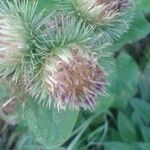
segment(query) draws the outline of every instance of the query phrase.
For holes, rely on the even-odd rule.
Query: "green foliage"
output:
[[[134,3],[135,7],[134,14],[134,20],[131,24],[128,32],[124,34],[122,38],[114,43],[113,45],[114,46],[110,48],[110,50],[114,50],[117,51],[121,49],[123,45],[134,42],[143,38],[150,32],[150,27],[149,29],[150,23],[146,20],[144,12],[145,13],[146,13],[150,11],[149,8],[149,1],[147,0],[135,0]]]
[[[35,103],[33,99],[29,98],[25,105],[24,112],[24,116],[31,130],[35,135],[38,141],[43,144],[47,147],[55,147],[60,145],[65,142],[66,139],[69,138],[70,133],[72,130],[76,121],[78,112],[69,110],[63,111],[58,112],[58,111],[53,105],[49,111],[49,109]]]
[[[144,142],[150,142],[150,131],[148,127],[142,126],[141,125],[141,130],[142,136],[144,140]]]
[[[120,56],[116,58],[115,70],[113,70],[115,73],[115,77],[112,83],[111,84],[111,89],[115,96],[115,101],[113,106],[119,108],[124,108],[127,104],[129,100],[135,93],[137,89],[138,79],[138,68],[136,63],[135,62],[129,55],[125,54],[121,54]]]
[[[107,142],[109,143],[104,143],[104,146],[105,150],[134,150],[134,147],[127,144],[116,142]]]
[[[106,95],[102,96],[99,96],[97,99],[98,103],[96,107],[95,112],[100,113],[98,112],[104,113],[102,112],[107,112],[107,111],[109,108],[114,102],[115,98],[115,94],[112,90],[112,85],[114,81],[116,78],[116,70],[115,72],[116,66],[114,57],[110,55],[110,54],[106,52],[106,54],[105,53],[104,51],[104,55],[104,57],[103,54],[103,52],[98,55],[102,55],[102,56],[98,56],[100,57],[100,61],[99,64],[103,66],[105,69],[108,75],[107,79],[109,84],[106,88],[107,96]],[[105,55],[109,55],[107,56],[105,56]]]
[[[140,149],[143,150],[149,150],[150,148],[150,143],[140,143],[139,146]]]
[[[118,128],[120,135],[124,142],[128,143],[132,143],[137,141],[137,138],[136,131],[132,123],[123,113],[119,112],[118,115],[117,122]]]
[[[149,0],[134,0],[134,18],[130,26],[123,27],[131,21],[132,15],[128,12],[117,22],[111,26],[97,30],[93,27],[87,26],[87,22],[76,20],[75,15],[71,20],[68,13],[66,18],[62,19],[62,27],[56,30],[50,28],[46,28],[45,24],[49,23],[50,19],[55,20],[61,13],[58,9],[58,0],[38,0],[38,5],[31,0],[28,4],[24,1],[17,0],[13,3],[3,0],[0,3],[0,13],[9,14],[13,24],[17,22],[17,35],[24,37],[26,47],[23,50],[23,55],[15,67],[9,64],[7,69],[0,62],[0,77],[8,79],[8,76],[16,81],[24,72],[29,78],[28,90],[22,93],[22,88],[27,85],[20,86],[22,79],[15,84],[21,91],[15,90],[14,86],[8,87],[1,80],[0,85],[0,109],[2,105],[15,95],[21,95],[21,101],[25,96],[27,100],[21,102],[19,109],[15,109],[16,113],[21,115],[19,121],[21,121],[19,125],[14,127],[6,125],[9,123],[12,124],[12,115],[10,121],[2,116],[0,111],[1,118],[0,123],[0,131],[2,139],[0,142],[0,149],[33,150],[95,150],[149,150],[150,148],[150,86],[150,62],[145,63],[144,70],[140,70],[141,67],[139,61],[142,59],[149,61],[146,57],[150,54],[141,55],[137,60],[136,54],[133,58],[126,53],[127,50],[122,46],[136,42],[140,45],[138,41],[150,33],[150,25],[144,15],[150,12],[150,4]],[[95,53],[98,60],[98,65],[103,66],[108,75],[107,80],[109,84],[106,88],[106,95],[98,96],[96,108],[92,111],[80,110],[81,111],[71,110],[68,106],[66,111],[62,110],[58,111],[54,105],[54,100],[49,97],[45,88],[44,83],[41,79],[43,72],[42,68],[46,58],[48,57],[52,50],[65,46],[69,43],[77,43],[81,46],[90,48]],[[124,35],[123,32],[129,27],[131,28]],[[112,42],[113,38],[113,44],[107,48],[108,43]],[[65,4],[63,9],[68,9]],[[49,107],[44,105],[48,102]],[[135,51],[139,53],[135,46]],[[142,47],[143,52],[146,47]],[[1,50],[0,52],[0,61],[1,59]],[[64,1],[59,0],[62,4]],[[36,82],[33,82],[33,77]],[[118,24],[122,23],[119,27]],[[120,21],[126,21],[121,23]],[[21,11],[21,16],[19,15]],[[0,43],[1,45],[1,36]]]
[[[147,65],[144,70],[143,74],[141,74],[140,79],[140,87],[141,95],[144,100],[150,101],[150,91],[149,93],[150,85],[150,78],[149,80],[150,74],[150,64],[147,64]]]
[[[138,112],[138,116],[139,114],[141,118],[145,120],[143,121],[150,122],[150,110],[149,112],[150,108],[150,104],[142,100],[139,100],[135,99],[130,101],[131,105],[136,112],[137,114]]]

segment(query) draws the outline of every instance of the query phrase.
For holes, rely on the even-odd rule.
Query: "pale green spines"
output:
[[[27,48],[27,46],[24,39],[21,35],[25,30],[22,25],[22,23],[20,19],[19,18],[19,14],[16,12],[15,14],[14,9],[15,9],[12,5],[12,9],[8,4],[8,7],[4,7],[9,3],[5,2],[0,2],[0,57],[1,55],[0,62],[0,76],[1,74],[2,78],[6,78],[9,74],[11,74],[20,62],[25,49]],[[13,10],[10,10],[11,9]]]
[[[11,75],[13,81],[16,81],[24,92],[32,96],[40,103],[47,104],[50,108],[52,96],[55,98],[55,104],[58,109],[64,108],[68,105],[78,110],[81,106],[85,109],[90,109],[94,107],[96,103],[95,99],[97,94],[105,92],[105,72],[97,65],[96,61],[96,57],[91,56],[96,53],[94,49],[95,45],[95,39],[93,36],[93,32],[94,28],[88,25],[81,20],[78,20],[74,17],[67,16],[61,15],[56,16],[51,19],[47,16],[48,17],[43,16],[43,12],[36,14],[36,4],[28,5],[28,0],[21,3],[18,0],[13,3],[9,2],[0,2],[0,12],[7,17],[8,21],[5,22],[5,26],[9,26],[10,28],[6,28],[6,32],[11,31],[9,37],[18,37],[13,39],[15,44],[15,50],[11,51],[12,46],[11,45],[12,39],[8,39],[8,43],[9,49],[3,44],[6,51],[10,53],[8,56],[14,63],[6,61],[5,56],[3,62],[0,67],[0,74],[2,78],[6,78]],[[60,69],[58,64],[59,62],[55,56],[60,59],[62,63],[66,64],[71,69],[68,73],[70,77],[67,76],[67,69],[59,73],[56,69]],[[62,75],[65,81],[64,84],[70,85],[66,88],[64,88],[65,92],[65,99],[63,99],[64,93],[56,91],[61,89],[61,83],[60,85]],[[70,101],[68,97],[70,93],[67,89],[69,89],[71,85],[70,82],[72,80],[73,82],[73,86],[71,91],[72,95]],[[84,86],[80,83],[76,87],[76,80],[80,81],[84,83]],[[9,23],[14,24],[17,23],[17,25],[11,28]],[[55,75],[60,79],[56,83]],[[75,53],[76,49],[77,46],[77,56],[75,57]],[[77,64],[74,68],[73,62]],[[90,79],[85,79],[88,75]],[[83,94],[79,94],[81,89]],[[89,81],[87,86],[86,81]],[[92,68],[93,72],[89,69]],[[68,79],[71,80],[67,83]],[[84,67],[86,71],[84,73]],[[17,53],[12,53],[15,51]],[[79,62],[77,61],[79,57]],[[82,54],[82,50],[84,51]],[[73,72],[70,74],[69,72]]]
[[[52,94],[53,97],[55,97],[55,105],[57,106],[58,110],[60,109],[64,109],[68,106],[67,105],[74,109],[84,108],[85,109],[93,109],[95,106],[97,102],[96,103],[96,98],[98,94],[104,94],[105,92],[105,87],[107,83],[106,80],[106,75],[104,70],[99,66],[98,65],[95,56],[94,58],[94,53],[91,52],[91,50],[79,46],[75,44],[70,44],[64,48],[59,48],[60,55],[58,52],[49,56],[45,64],[45,86],[49,94]]]
[[[48,82],[47,77],[46,78],[47,70],[46,72],[47,67],[45,66],[50,66],[50,68],[55,70],[56,66],[54,62],[55,60],[54,56],[57,55],[58,57],[62,57],[64,59],[71,59],[71,52],[72,51],[68,50],[69,45],[78,45],[86,49],[88,49],[92,47],[92,41],[94,41],[94,39],[92,39],[90,35],[91,35],[93,28],[86,26],[80,22],[78,22],[74,19],[69,18],[67,17],[61,16],[61,18],[55,18],[46,24],[45,35],[46,35],[44,41],[46,41],[43,46],[44,47],[42,51],[39,51],[40,59],[41,63],[36,65],[36,67],[34,71],[34,74],[30,75],[26,78],[30,80],[29,81],[25,83],[25,87],[26,91],[32,95],[39,103],[43,103],[45,105],[51,106],[51,100],[54,95],[49,91],[45,83]],[[58,25],[58,22],[62,23]]]
[[[99,41],[104,41],[111,42],[115,39],[118,39],[123,33],[129,29],[129,25],[132,20],[132,13],[133,15],[132,8],[133,2],[130,0],[65,0],[63,1],[58,1],[58,10],[64,11],[64,13],[71,15],[69,16],[74,16],[78,19],[81,20],[86,23],[86,24],[95,28],[94,33],[96,33],[96,37],[100,33],[103,36],[100,36]]]
[[[37,8],[37,3],[33,3],[32,5],[28,3],[28,0],[24,0],[23,2],[16,0],[14,2],[6,1],[0,1],[0,53],[1,57],[0,62],[0,76],[5,79],[6,78],[10,75],[12,76],[12,80],[17,81],[20,77],[22,75],[26,74],[33,73],[34,63],[37,56],[36,50],[38,45],[38,39],[42,39],[43,34],[40,29],[45,23],[49,17],[50,16],[44,17],[44,12],[38,13],[37,14],[36,6]]]

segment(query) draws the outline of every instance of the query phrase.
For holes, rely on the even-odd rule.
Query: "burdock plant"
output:
[[[59,109],[65,109],[68,103],[71,108],[79,109],[81,106],[85,109],[93,109],[96,103],[96,98],[97,94],[105,94],[105,86],[107,83],[106,78],[106,74],[103,68],[98,64],[96,56],[96,52],[94,52],[94,47],[92,44],[93,39],[90,38],[90,34],[93,29],[84,25],[80,22],[76,22],[74,19],[68,20],[68,18],[63,18],[63,15],[62,18],[56,19],[52,26],[51,22],[47,22],[50,24],[49,28],[44,31],[46,36],[45,35],[46,44],[44,44],[44,48],[42,52],[39,52],[40,58],[42,62],[37,68],[38,68],[33,75],[32,80],[30,76],[31,82],[27,83],[26,86],[27,91],[37,99],[39,103],[42,102],[51,107],[51,100],[53,96],[55,99],[55,105]],[[59,28],[58,22],[61,20],[62,25]],[[42,88],[39,90],[37,89]]]
[[[12,83],[9,87],[10,91],[13,92],[13,98],[10,93],[9,99],[7,98],[5,103],[2,104],[1,111],[5,105],[5,110],[11,109],[11,105],[7,105],[8,103],[12,104],[12,101],[17,97],[21,100],[20,107],[23,109],[22,113],[26,113],[21,116],[27,116],[26,109],[29,109],[33,100],[33,99],[37,102],[33,104],[53,116],[52,110],[56,113],[58,118],[61,117],[61,113],[67,115],[68,111],[73,111],[75,113],[81,109],[94,111],[94,109],[99,101],[101,95],[106,95],[106,88],[108,84],[107,77],[107,72],[102,63],[103,57],[105,52],[102,52],[103,47],[112,42],[112,38],[115,34],[118,38],[128,27],[129,20],[125,20],[127,10],[131,9],[132,3],[127,0],[105,0],[107,1],[99,0],[73,0],[61,1],[60,6],[62,7],[52,14],[37,11],[37,3],[30,3],[26,0],[21,1],[17,0],[12,1],[6,0],[2,0],[0,3],[0,75],[2,82],[8,81]],[[28,120],[30,118],[26,117],[29,124],[37,136],[41,135],[40,141],[46,145],[47,145],[47,140],[43,142],[44,136],[44,132],[37,135],[40,129],[36,132],[36,127],[32,128]],[[56,142],[50,140],[50,145],[56,146],[62,144],[65,139]],[[107,43],[103,43],[99,42],[101,38],[97,39],[101,34]],[[18,88],[22,96],[18,95]],[[31,111],[31,116],[35,114],[32,114],[33,108],[29,112]],[[30,120],[34,121],[35,117]],[[73,129],[71,125],[70,130]],[[12,90],[17,88],[17,90]]]
[[[60,1],[58,0],[58,9],[62,11],[66,14],[71,16],[75,16],[77,19],[81,20],[88,25],[93,27],[95,28],[94,32],[98,37],[98,33],[101,34],[100,39],[101,40],[99,41],[104,40],[104,42],[109,41],[109,42],[119,38],[125,31],[129,29],[129,25],[132,19],[133,8],[132,10],[133,2],[130,0],[66,0]]]

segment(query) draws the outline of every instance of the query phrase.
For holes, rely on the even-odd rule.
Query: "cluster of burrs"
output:
[[[17,0],[12,1],[1,0],[0,3],[0,74],[1,82],[5,83],[5,81],[9,82],[10,91],[13,89],[12,85],[18,88],[24,96],[19,96],[20,97],[30,96],[37,100],[40,103],[46,104],[50,107],[52,103],[59,109],[64,109],[68,106],[75,109],[83,108],[86,109],[93,109],[97,102],[97,96],[106,94],[107,77],[107,73],[98,60],[99,57],[97,51],[103,46],[98,43],[102,37],[107,39],[109,29],[119,29],[121,24],[121,31],[124,32],[129,21],[123,19],[131,7],[131,2],[128,0],[69,0],[59,1],[54,14],[52,15],[48,15],[43,11],[39,12],[37,9],[37,3],[26,0],[21,1]],[[18,90],[15,94],[13,91],[8,102],[6,102],[4,106],[13,100],[13,97],[18,97]],[[113,39],[110,32],[109,37],[106,41]],[[100,37],[99,41],[96,37]]]

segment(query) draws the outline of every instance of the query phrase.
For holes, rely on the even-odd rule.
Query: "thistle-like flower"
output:
[[[105,93],[106,79],[106,74],[103,68],[99,66],[96,57],[96,51],[95,46],[92,42],[96,40],[90,36],[93,32],[93,28],[87,26],[80,21],[78,22],[76,19],[62,16],[61,18],[56,19],[45,26],[46,29],[44,31],[46,36],[44,37],[47,42],[43,43],[43,47],[41,51],[41,46],[37,49],[40,60],[40,63],[36,63],[35,68],[33,74],[28,74],[23,77],[23,87],[27,93],[28,93],[38,101],[38,102],[51,108],[53,101],[55,106],[59,109],[64,109],[68,106],[77,109],[82,108],[86,109],[90,109],[94,107],[96,103],[96,95]],[[59,24],[57,23],[62,22]]]
[[[77,6],[76,11],[79,11],[82,18],[87,16],[87,20],[91,22],[91,24],[98,25],[104,25],[108,24],[112,21],[123,11],[127,8],[128,8],[130,4],[129,0],[76,0],[76,4]]]
[[[93,54],[76,45],[70,45],[66,48],[62,48],[62,50],[58,50],[58,53],[54,53],[50,54],[45,63],[45,82],[46,88],[48,91],[50,93],[55,97],[56,105],[59,109],[65,108],[68,103],[72,108],[79,109],[81,106],[85,109],[91,109],[95,106],[96,102],[96,98],[97,94],[105,94],[106,76],[105,71],[100,67],[98,65]]]
[[[14,18],[11,16],[4,14],[0,14],[0,63],[3,64],[15,64],[19,63],[17,61],[20,56],[21,56],[22,50],[26,48],[25,43],[23,40],[22,36],[21,38],[18,29],[22,30],[22,31],[24,30],[19,24],[18,20]]]
[[[37,54],[35,50],[37,40],[42,37],[41,29],[49,17],[49,15],[45,16],[43,12],[38,13],[36,12],[37,4],[38,3],[29,4],[28,0],[20,1],[21,0],[7,1],[4,0],[0,1],[0,76],[4,79],[11,75],[13,80],[17,82],[20,77],[21,76],[27,73],[31,72],[32,74],[34,66],[33,62]]]
[[[87,25],[91,26],[95,28],[94,33],[97,36],[99,36],[99,41],[103,43],[108,42],[113,42],[114,39],[118,39],[123,33],[129,29],[129,25],[132,20],[132,10],[131,8],[132,4],[132,0],[68,0],[66,1],[59,1],[59,5],[58,9],[62,11],[67,15],[74,16],[78,19],[80,20]]]
[[[28,48],[27,38],[26,37],[27,33],[26,26],[24,26],[24,23],[23,18],[25,14],[26,13],[23,14],[23,10],[22,5],[21,3],[16,1],[12,2],[8,1],[2,1],[4,0],[0,1],[0,76],[4,79],[13,74],[14,72],[15,74],[15,78],[18,78],[19,74],[20,75],[23,58],[25,56],[25,52]],[[27,7],[27,5],[25,2],[24,5],[25,3]]]
[[[82,106],[85,109],[90,109],[94,107],[96,103],[96,98],[97,94],[105,94],[106,76],[105,71],[97,65],[96,59],[91,49],[95,47],[93,45],[94,38],[92,37],[94,28],[85,24],[81,21],[76,20],[76,18],[70,18],[70,16],[64,17],[63,15],[50,24],[48,28],[46,25],[49,20],[49,16],[43,16],[43,12],[36,15],[36,4],[30,6],[27,1],[21,2],[17,0],[13,2],[7,1],[0,2],[0,72],[0,76],[4,79],[11,77],[13,81],[15,80],[18,85],[27,93],[40,102],[43,101],[43,105],[46,101],[50,107],[51,105],[51,97],[54,97],[56,106],[60,109],[64,108],[68,105],[74,108],[78,109]]]

